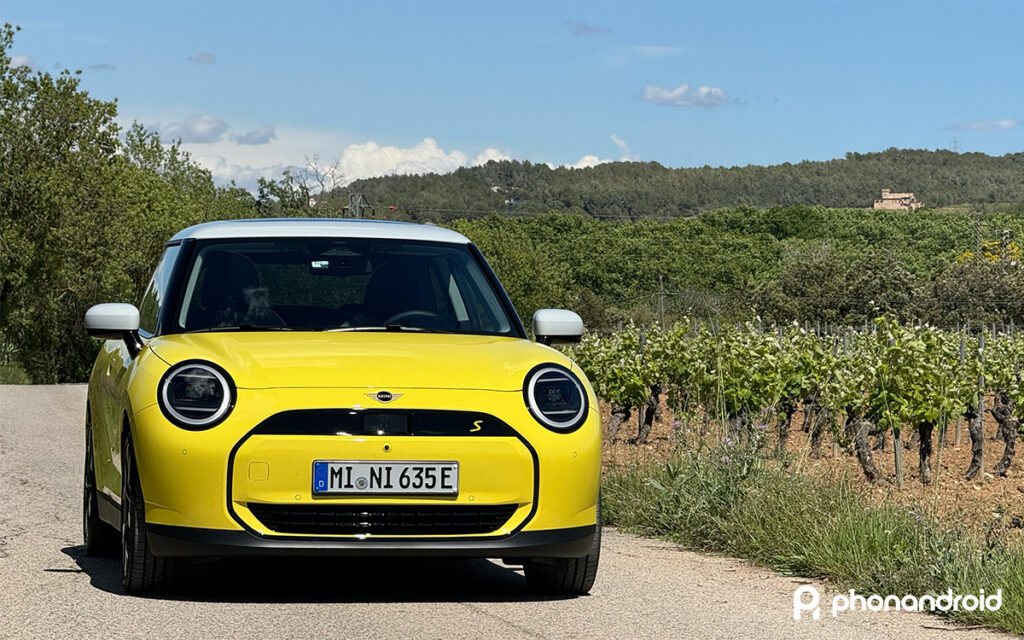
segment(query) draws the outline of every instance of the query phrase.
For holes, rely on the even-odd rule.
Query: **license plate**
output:
[[[313,467],[313,494],[373,494],[458,495],[458,462],[424,462],[412,461],[390,462],[350,461],[315,461]]]

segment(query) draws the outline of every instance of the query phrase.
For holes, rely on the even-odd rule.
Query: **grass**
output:
[[[31,380],[25,371],[17,364],[0,365],[0,384],[31,384]]]
[[[1003,591],[1002,609],[994,612],[956,612],[949,617],[963,622],[988,625],[1016,633],[1024,633],[1024,548],[981,539],[965,530],[944,525],[926,513],[870,503],[849,483],[821,480],[766,465],[757,443],[678,455],[666,463],[641,465],[610,471],[602,489],[602,511],[606,522],[629,532],[670,540],[690,549],[718,552],[755,561],[783,573],[827,580],[842,589],[855,589],[862,594],[922,595],[944,593],[951,587],[956,594]]]

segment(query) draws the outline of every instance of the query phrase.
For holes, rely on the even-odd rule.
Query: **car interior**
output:
[[[353,328],[412,328],[443,332],[504,333],[511,329],[492,289],[467,252],[413,243],[399,244],[394,241],[366,242],[312,239],[292,242],[245,242],[206,246],[197,253],[187,284],[179,321],[185,331],[225,328],[324,330]]]

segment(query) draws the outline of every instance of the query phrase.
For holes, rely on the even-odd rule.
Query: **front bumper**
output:
[[[560,537],[550,544],[547,531],[573,531],[594,526],[600,473],[600,419],[594,401],[586,425],[572,433],[555,433],[540,426],[527,412],[520,393],[471,390],[394,390],[403,395],[385,410],[411,413],[436,412],[479,412],[480,406],[510,428],[507,434],[472,416],[462,421],[459,434],[431,426],[429,433],[374,435],[347,433],[343,425],[330,433],[333,422],[320,423],[309,413],[323,413],[382,411],[359,405],[366,400],[362,389],[239,389],[237,407],[222,424],[205,431],[185,431],[167,422],[155,404],[134,414],[132,430],[149,528],[174,540],[199,531],[216,548],[227,535],[233,542],[228,547],[308,551],[435,553],[478,556],[503,555],[506,549],[544,547],[565,542]],[[254,516],[251,505],[290,505],[298,509],[338,506],[393,506],[428,507],[437,503],[461,507],[514,505],[515,511],[505,524],[490,532],[468,535],[463,531],[431,536],[425,545],[414,537],[397,535],[385,540],[359,535],[309,535],[276,530]],[[461,485],[458,497],[324,496],[312,494],[312,462],[318,459],[353,460],[455,460],[460,463]],[[278,420],[297,412],[305,414],[299,419]],[[417,405],[405,407],[408,397],[417,397]]]
[[[326,556],[423,556],[497,558],[574,558],[585,556],[590,551],[597,525],[536,531],[524,530],[505,537],[494,539],[469,538],[381,540],[363,539],[307,539],[258,536],[247,531],[218,530],[155,524],[147,524],[147,537],[152,553],[158,556]]]

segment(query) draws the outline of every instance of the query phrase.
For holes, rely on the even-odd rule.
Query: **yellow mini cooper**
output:
[[[584,328],[578,314],[546,308],[533,314],[533,343],[482,254],[465,236],[439,227],[381,221],[273,219],[206,223],[186,229],[170,239],[139,307],[118,303],[93,306],[84,319],[89,334],[106,341],[91,372],[88,396],[83,511],[85,547],[90,554],[120,553],[123,585],[130,594],[164,589],[182,558],[239,555],[418,555],[488,557],[523,567],[527,583],[541,592],[587,594],[595,579],[599,558],[600,415],[591,386],[577,366],[548,344],[578,340]]]

